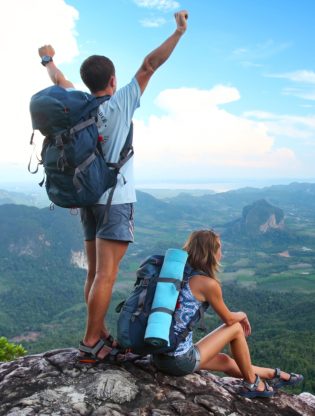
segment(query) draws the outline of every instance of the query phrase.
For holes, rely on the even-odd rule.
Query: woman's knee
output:
[[[229,356],[229,355],[222,353],[221,359],[223,367],[224,367],[224,372],[229,373],[233,371],[235,371],[236,364],[234,359]]]
[[[230,327],[233,331],[234,332],[236,337],[241,336],[245,335],[244,334],[243,328],[241,324],[239,323],[241,322],[237,322],[233,324]]]
[[[231,365],[233,360],[230,356],[224,353],[219,353],[217,357],[218,361],[219,361],[222,368],[226,369],[230,368]]]

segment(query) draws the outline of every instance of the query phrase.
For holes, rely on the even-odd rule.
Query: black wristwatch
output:
[[[44,66],[46,66],[48,63],[53,61],[52,57],[47,55],[43,56],[42,57],[41,64]]]

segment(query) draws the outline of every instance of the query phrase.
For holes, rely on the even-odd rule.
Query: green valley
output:
[[[275,186],[261,189],[247,188],[218,194],[194,195],[182,193],[159,200],[147,193],[139,192],[136,206],[136,242],[129,248],[116,283],[109,316],[109,326],[114,333],[117,315],[113,309],[126,295],[134,283],[135,271],[144,258],[152,254],[163,254],[168,247],[180,247],[192,229],[212,228],[221,234],[223,245],[222,269],[220,275],[227,304],[233,310],[243,310],[247,312],[253,328],[253,333],[249,340],[254,362],[261,365],[279,366],[305,375],[303,390],[315,393],[315,296],[315,184],[296,184],[285,186]],[[25,197],[9,195],[11,204],[0,205],[0,329],[0,335],[21,344],[31,353],[59,347],[76,346],[82,336],[85,320],[85,307],[83,299],[83,287],[85,276],[82,234],[78,215],[72,215],[66,210],[57,207],[52,211],[47,208],[37,208],[18,204]],[[207,316],[206,323],[209,331],[220,323],[211,311]]]

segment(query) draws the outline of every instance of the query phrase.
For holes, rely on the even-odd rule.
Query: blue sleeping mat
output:
[[[145,342],[150,345],[158,347],[169,346],[169,333],[172,320],[172,315],[175,309],[179,293],[180,284],[183,278],[183,274],[188,255],[187,252],[180,249],[167,249],[159,277],[161,280],[157,284],[152,306],[152,310],[148,320],[145,336]],[[167,281],[167,279],[175,279],[177,285],[177,289],[174,282]],[[159,308],[158,310],[154,311],[155,308]]]

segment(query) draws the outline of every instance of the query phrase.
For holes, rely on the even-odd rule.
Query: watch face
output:
[[[45,55],[47,56],[42,56],[42,60],[41,62],[43,66],[44,64],[44,66],[53,60],[51,56],[49,56]]]

